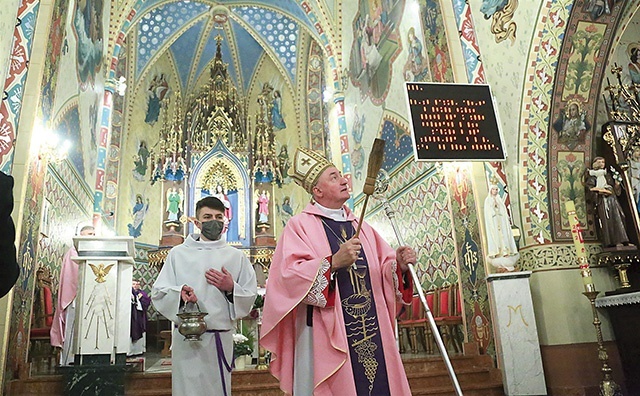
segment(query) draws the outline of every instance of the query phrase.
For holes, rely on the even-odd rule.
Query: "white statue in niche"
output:
[[[485,200],[484,208],[487,242],[487,259],[490,264],[495,267],[497,272],[509,272],[515,270],[515,264],[519,258],[519,254],[512,231],[510,218],[506,207],[502,199],[499,194],[499,187],[493,183],[490,187],[489,194]]]

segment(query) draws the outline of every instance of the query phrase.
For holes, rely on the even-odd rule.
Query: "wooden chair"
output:
[[[30,331],[30,351],[29,356],[32,366],[32,372],[37,373],[48,373],[53,372],[57,363],[57,351],[51,346],[50,339],[50,332],[53,321],[54,312],[54,308],[52,288],[52,277],[50,268],[40,265],[36,272],[36,285],[32,315],[32,323]]]
[[[452,347],[456,353],[462,353],[463,334],[462,327],[463,323],[462,312],[462,300],[460,294],[458,284],[438,289],[438,303],[436,312],[434,312],[434,318],[439,329],[446,348]]]
[[[433,339],[431,330],[426,316],[426,312],[418,295],[414,295],[410,306],[405,307],[404,311],[399,318],[398,324],[399,340],[401,353],[404,352],[404,338],[407,331],[409,336],[409,344],[411,349],[411,353],[418,354],[418,330],[421,330],[422,336],[424,343],[424,349],[428,355],[433,353]],[[433,291],[425,293],[425,297],[431,310],[434,305],[436,294]]]

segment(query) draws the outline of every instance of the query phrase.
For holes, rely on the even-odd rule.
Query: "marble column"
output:
[[[538,336],[529,283],[531,271],[518,272],[492,274],[487,276],[491,306],[494,320],[494,333],[499,367],[502,372],[505,395],[543,395],[547,394]]]

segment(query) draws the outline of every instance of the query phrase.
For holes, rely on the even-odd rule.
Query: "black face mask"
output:
[[[209,220],[211,221],[201,222],[201,234],[209,240],[214,241],[220,239],[221,234],[224,228],[224,222],[216,220]]]

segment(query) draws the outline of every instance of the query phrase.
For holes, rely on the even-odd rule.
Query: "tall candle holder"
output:
[[[602,380],[600,382],[600,396],[623,396],[619,386],[612,378],[612,370],[608,363],[608,354],[604,344],[601,328],[601,322],[599,318],[595,304],[595,300],[600,292],[596,290],[591,291],[586,291],[582,293],[584,295],[589,299],[592,310],[593,318],[593,324],[596,330],[598,349],[598,358],[601,363]]]
[[[267,370],[269,367],[266,357],[266,351],[259,342],[258,351],[259,355],[258,356],[258,361],[255,369],[260,370]],[[261,326],[262,322],[262,308],[259,308],[258,311],[259,313],[257,323],[257,329],[258,339],[260,339]]]
[[[593,282],[591,270],[586,255],[586,250],[584,243],[578,218],[575,211],[575,205],[573,201],[566,201],[565,206],[571,227],[574,244],[580,267],[580,271],[585,291],[582,294],[588,298],[592,309],[593,319],[593,324],[596,330],[596,334],[598,347],[598,358],[601,363],[601,372],[603,377],[600,383],[600,396],[622,396],[619,385],[611,378],[612,370],[608,363],[608,354],[604,345],[601,327],[601,324],[595,304],[595,300],[599,294]]]

